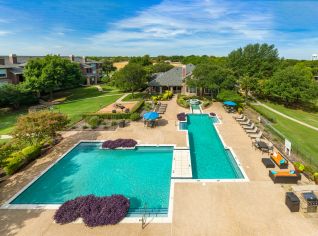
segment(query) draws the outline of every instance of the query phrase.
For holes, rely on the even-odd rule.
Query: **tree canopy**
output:
[[[83,77],[80,68],[79,64],[74,63],[67,59],[63,58],[59,56],[48,55],[47,57],[34,59],[29,61],[26,66],[23,73],[25,78],[24,84],[30,89],[37,92],[39,95],[43,92],[47,92],[50,93],[50,97],[52,98],[54,90],[62,88],[68,88],[76,86],[83,82]]]
[[[313,79],[313,75],[310,68],[306,67],[302,65],[297,65],[291,66],[285,68],[278,71],[266,82],[264,90],[265,94],[272,99],[278,100],[288,105],[295,103],[305,103],[317,98],[318,92],[318,86],[317,82]]]
[[[113,66],[113,62],[112,61],[107,59],[103,59],[102,62],[102,70],[104,74],[108,77],[109,77],[109,75],[111,72],[116,70],[116,67]]]
[[[132,91],[132,95],[135,91],[144,87],[146,82],[147,82],[146,78],[147,74],[143,67],[139,64],[133,63],[129,63],[123,68],[115,73],[112,78],[116,86],[121,89],[127,91]]]
[[[234,72],[237,77],[241,77],[245,75],[256,78],[261,79],[265,79],[270,77],[274,73],[278,66],[280,62],[278,51],[274,45],[262,44],[250,44],[242,48],[240,48],[231,52],[228,56],[228,65]]]
[[[216,95],[219,93],[220,89],[234,89],[235,85],[235,79],[233,75],[232,71],[227,68],[209,63],[205,63],[197,65],[193,72],[193,77],[188,79],[187,84],[192,87],[202,88],[200,89],[206,88],[210,89],[212,92],[212,96]]]

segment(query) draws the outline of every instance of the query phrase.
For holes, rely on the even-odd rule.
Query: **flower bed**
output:
[[[132,148],[136,146],[138,142],[132,139],[117,139],[115,140],[108,140],[104,142],[103,141],[102,148],[107,149],[125,148]]]
[[[180,121],[186,121],[186,114],[184,113],[180,113],[178,114],[177,115],[177,119]]]
[[[122,220],[127,214],[130,204],[129,199],[121,195],[114,195],[107,197],[97,197],[93,195],[78,197],[72,200],[65,202],[56,212],[54,216],[55,223],[63,224],[70,223],[76,220],[81,217],[86,225],[90,227],[100,226],[105,225],[112,225],[116,224]]]

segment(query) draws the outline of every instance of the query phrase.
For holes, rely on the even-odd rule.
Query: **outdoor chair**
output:
[[[272,154],[271,153],[270,157],[274,162],[280,169],[287,169],[288,167],[288,161],[278,152],[276,152]]]
[[[262,131],[258,132],[260,133],[253,134],[249,134],[249,137],[253,139],[260,138],[261,138],[263,134],[262,135]]]
[[[251,123],[250,119],[246,119],[248,120],[246,121],[239,122],[240,125],[249,125]]]
[[[251,130],[252,129],[246,129],[246,131],[245,129],[246,133],[250,134],[257,133],[258,132],[258,128],[257,127],[253,127],[255,128]]]
[[[232,117],[236,120],[240,120],[244,118],[244,116],[245,115],[241,114],[238,116],[234,116]]]
[[[244,114],[242,118],[236,118],[235,117],[236,121],[239,121],[237,122],[242,121],[247,120],[247,118]]]
[[[255,124],[253,123],[249,124],[251,125],[242,125],[242,128],[246,130],[250,130],[255,128]]]
[[[298,180],[301,180],[301,175],[295,171],[293,170],[283,171],[279,171],[269,170],[269,176],[273,181],[275,183],[290,183],[297,184]]]

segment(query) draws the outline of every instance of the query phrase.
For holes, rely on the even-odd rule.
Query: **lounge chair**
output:
[[[246,130],[251,130],[255,128],[255,123],[251,123],[250,125],[242,125],[242,128]]]
[[[253,139],[260,138],[261,138],[263,134],[262,135],[262,131],[258,132],[260,133],[253,134],[249,134],[249,137]]]
[[[287,169],[288,167],[288,161],[278,152],[276,152],[272,154],[271,153],[270,157],[274,162],[280,169]]]
[[[241,118],[235,118],[237,122],[238,120],[238,122],[247,120],[247,118],[248,117],[244,116]]]
[[[249,118],[247,121],[244,121],[238,123],[241,125],[249,125],[251,122]]]
[[[269,170],[269,176],[273,181],[275,183],[292,183],[297,184],[298,180],[301,180],[301,175],[295,171],[294,170],[282,171]]]
[[[258,132],[258,128],[256,127],[253,128],[255,129],[250,129],[244,130],[247,132],[245,133],[252,134],[256,134]]]
[[[234,116],[232,117],[236,120],[240,120],[244,118],[244,115],[242,114],[238,116]]]

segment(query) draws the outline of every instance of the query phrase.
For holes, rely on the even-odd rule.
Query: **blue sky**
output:
[[[280,55],[289,58],[310,59],[312,53],[318,53],[318,1],[290,0],[273,1],[231,0],[226,1],[216,0],[166,0],[162,1],[150,0],[146,1],[136,0],[92,0],[88,1],[72,0],[28,0],[0,0],[0,55],[15,53],[19,55],[41,55],[51,53],[65,55],[73,54],[78,55],[141,55],[145,54],[156,55],[178,55],[202,54],[221,56],[226,55],[232,50],[250,43],[274,43],[279,50]]]

